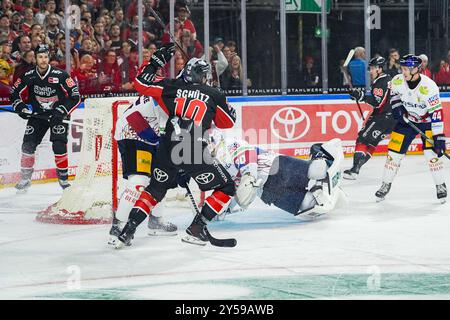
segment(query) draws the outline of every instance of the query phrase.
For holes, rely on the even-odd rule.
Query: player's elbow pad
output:
[[[159,137],[151,128],[147,128],[142,131],[138,133],[137,133],[140,138],[148,142],[155,144],[159,141]]]

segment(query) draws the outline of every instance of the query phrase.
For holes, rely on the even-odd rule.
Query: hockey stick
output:
[[[364,121],[366,120],[363,113],[362,109],[359,103],[359,101],[355,100],[357,104],[359,110],[363,120]]]
[[[407,118],[404,116],[403,115],[403,120],[414,130],[429,143],[433,146],[434,146],[434,141],[427,136],[426,136],[424,132],[423,132]],[[443,154],[446,158],[450,160],[450,155],[445,152],[445,150],[443,150]]]
[[[237,243],[236,239],[232,238],[224,239],[219,239],[215,238],[211,235],[207,229],[205,229],[206,234],[208,238],[208,240],[213,246],[224,247],[234,247],[238,244]],[[196,215],[196,218],[200,216],[200,211],[198,207],[190,189],[187,183],[184,186],[187,192],[188,197],[189,197],[192,208]]]
[[[172,33],[171,33],[169,29],[167,32],[169,35],[169,36],[176,46],[179,48],[186,59],[186,61],[189,61],[190,59],[188,55],[187,54],[176,40]],[[158,14],[150,7],[148,7],[151,13],[163,29],[164,30],[166,26]]]
[[[348,54],[346,59],[343,65],[343,67],[347,67],[349,63],[353,57],[355,50],[353,49],[351,49]]]
[[[28,119],[29,118],[33,118],[37,119],[50,121],[50,118],[51,117],[40,114],[36,114],[30,113],[32,114],[27,114]],[[70,120],[62,120],[63,123],[70,124],[82,127],[86,126],[82,123]],[[0,107],[0,111],[8,112],[11,113],[18,114],[17,112],[6,108]]]

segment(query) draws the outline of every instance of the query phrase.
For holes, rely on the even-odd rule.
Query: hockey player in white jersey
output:
[[[393,130],[388,147],[389,150],[383,175],[382,186],[376,193],[377,201],[382,201],[391,189],[391,185],[409,146],[417,134],[406,122],[405,118],[413,123],[430,138],[434,141],[433,146],[422,138],[424,154],[436,186],[437,196],[441,203],[445,202],[447,195],[447,188],[444,180],[442,156],[445,151],[444,115],[439,93],[439,89],[435,82],[428,77],[420,73],[422,58],[409,54],[402,57],[400,61],[402,73],[394,77],[391,82],[391,103],[394,117],[399,121]]]
[[[343,153],[340,139],[334,139],[322,144],[316,144],[311,147],[311,160],[307,161],[266,151],[252,146],[245,142],[232,137],[225,138],[221,131],[214,129],[210,135],[210,146],[213,154],[223,165],[234,179],[236,187],[235,201],[242,209],[246,209],[257,196],[266,204],[275,206],[283,210],[300,217],[314,218],[330,211],[334,208],[340,199],[345,198],[343,191],[339,187],[341,179],[341,165],[343,161]]]
[[[118,120],[116,124],[116,129],[114,138],[118,141],[118,145],[121,156],[123,177],[125,181],[113,222],[110,232],[110,237],[109,244],[114,245],[124,226],[128,219],[128,215],[142,191],[149,183],[151,175],[151,168],[153,156],[155,155],[159,141],[160,132],[164,127],[167,120],[167,116],[155,102],[152,98],[145,96],[140,96],[134,103],[127,108]],[[148,235],[176,235],[177,227],[169,222],[164,222],[161,217],[156,216],[153,212],[149,217],[148,226]]]

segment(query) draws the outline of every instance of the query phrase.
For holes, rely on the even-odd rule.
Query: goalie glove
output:
[[[236,190],[235,198],[237,202],[241,208],[246,209],[254,200],[257,194],[257,190],[261,187],[262,183],[262,179],[257,179],[253,176],[248,173],[241,178],[241,182]]]

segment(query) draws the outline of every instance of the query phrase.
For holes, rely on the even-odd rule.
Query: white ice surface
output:
[[[384,285],[388,288],[396,278],[391,274],[418,275],[414,286],[414,275],[398,294],[398,298],[450,298],[450,206],[439,204],[436,198],[435,187],[423,156],[409,156],[404,161],[390,193],[384,202],[376,203],[373,195],[380,185],[385,158],[378,156],[365,165],[357,181],[344,181],[343,188],[350,198],[347,206],[312,222],[304,222],[274,207],[268,207],[259,201],[246,212],[227,216],[225,221],[211,223],[210,232],[217,237],[235,237],[239,244],[234,248],[199,247],[182,243],[179,237],[147,237],[145,223],[139,227],[133,246],[120,251],[111,249],[107,244],[109,226],[75,226],[42,224],[35,221],[36,212],[56,201],[62,194],[57,184],[33,185],[26,195],[16,195],[14,189],[0,189],[0,299],[69,298],[192,299],[289,298],[395,298],[382,290]],[[190,209],[165,209],[165,217],[178,225],[181,235],[192,219]],[[349,284],[348,275],[363,275],[363,285],[369,288],[371,292],[354,290],[358,284]],[[302,286],[281,289],[277,279],[301,279]],[[450,163],[445,163],[446,182],[450,181]],[[428,274],[435,280],[431,285],[423,276]],[[346,159],[345,166],[350,166],[352,160]],[[268,295],[256,295],[258,290]],[[375,289],[369,287],[375,282]],[[260,282],[269,279],[273,282]]]

